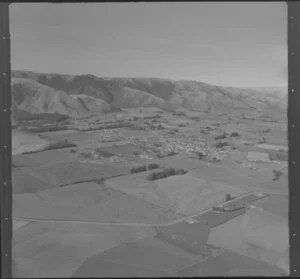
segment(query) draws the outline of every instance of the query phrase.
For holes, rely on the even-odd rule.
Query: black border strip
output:
[[[11,143],[11,81],[10,56],[10,44],[9,21],[9,3],[0,3],[0,125],[1,129],[0,144],[0,217],[1,231],[0,238],[1,236],[0,247],[1,251],[0,258],[0,264],[1,278],[12,278],[11,268],[12,270],[12,244],[11,246],[12,238],[12,196],[11,173],[12,144]]]
[[[12,237],[12,196],[11,173],[12,146],[11,145],[11,120],[10,115],[11,109],[11,80],[10,57],[9,13],[9,3],[0,2],[0,126],[2,131],[0,138],[0,222],[1,226],[0,239],[0,266],[1,278],[12,278],[12,272],[11,243]],[[289,169],[288,173],[289,183],[289,198],[290,196],[289,209],[290,245],[290,277],[300,277],[300,266],[297,267],[297,259],[300,264],[300,256],[297,258],[298,236],[300,233],[300,229],[297,218],[298,186],[297,180],[300,178],[297,173],[298,165],[300,162],[297,158],[299,152],[300,138],[300,126],[298,127],[297,120],[300,119],[300,2],[294,1],[288,1],[288,84],[288,129],[289,151]],[[117,1],[100,1],[103,2],[119,2]],[[77,3],[75,1],[64,1],[69,2]],[[61,1],[49,1],[53,3]]]
[[[297,216],[299,213],[297,203],[299,203],[299,190],[297,180],[299,183],[299,174],[298,174],[300,162],[299,158],[300,136],[299,122],[300,116],[300,2],[288,2],[288,131],[289,153],[288,175],[289,183],[289,224],[290,246],[290,277],[300,277],[300,259],[297,253],[299,244],[300,228],[298,224]]]

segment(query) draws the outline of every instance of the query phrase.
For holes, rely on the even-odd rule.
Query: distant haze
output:
[[[287,86],[287,5],[283,2],[211,2],[185,3],[98,3],[80,4],[18,3],[10,6],[11,56],[13,69],[48,73],[91,74],[102,77],[153,77],[195,80],[223,86],[251,86],[255,87],[272,86]]]

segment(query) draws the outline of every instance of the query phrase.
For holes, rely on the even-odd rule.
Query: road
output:
[[[148,224],[140,223],[127,223],[105,222],[86,221],[72,220],[67,220],[47,219],[25,218],[21,218],[13,217],[12,219],[16,221],[41,222],[49,222],[64,223],[87,224],[109,225],[112,226],[122,226],[143,227],[161,227],[170,226],[180,222],[188,220],[206,213],[212,210],[212,208],[210,208],[203,211],[194,214],[189,216],[184,217],[168,223],[166,224],[152,224],[146,223]],[[219,206],[228,204],[234,201],[237,201],[245,197],[251,196],[252,195],[256,193],[257,192],[248,192],[248,193],[240,195],[235,198],[225,202],[219,204]]]

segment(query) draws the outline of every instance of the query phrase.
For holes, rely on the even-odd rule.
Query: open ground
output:
[[[62,277],[167,276],[281,275],[288,273],[288,203],[287,158],[281,155],[287,151],[286,122],[267,122],[239,118],[225,119],[217,114],[196,112],[184,115],[163,110],[158,116],[157,110],[139,108],[124,110],[123,120],[130,119],[128,126],[89,131],[90,126],[103,118],[94,116],[87,121],[74,120],[68,129],[55,131],[29,133],[16,129],[13,133],[13,215],[14,221],[13,254],[15,277]],[[243,208],[226,212],[213,211],[215,207],[225,202],[237,203],[238,199],[243,204]],[[155,173],[164,172],[173,168],[174,174],[155,180],[150,179]],[[44,148],[56,142],[66,144],[59,148]],[[268,196],[253,196],[253,192],[267,192]],[[144,166],[147,170],[138,172],[131,170]],[[155,129],[152,122],[164,128]],[[150,169],[151,163],[158,166]],[[240,199],[241,195],[249,198]],[[184,170],[175,174],[180,169]]]

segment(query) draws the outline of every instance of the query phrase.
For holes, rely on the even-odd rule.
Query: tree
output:
[[[232,198],[230,194],[226,194],[225,200],[228,201],[230,201]]]
[[[197,152],[198,159],[201,160],[205,157],[203,153],[201,152]]]
[[[275,170],[275,168],[272,172],[274,176],[273,180],[278,180],[280,176],[284,175],[282,174],[284,173],[280,170]]]
[[[147,140],[145,139],[141,142],[140,147],[142,149],[144,157],[145,156],[147,155]],[[148,162],[146,158],[146,171],[150,170],[149,169]]]

